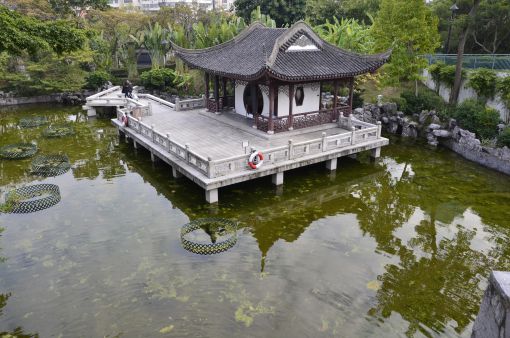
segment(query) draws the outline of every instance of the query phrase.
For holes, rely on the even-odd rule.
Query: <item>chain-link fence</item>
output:
[[[463,61],[463,68],[469,69],[484,68],[492,69],[497,70],[510,70],[510,54],[464,54]],[[442,62],[448,65],[455,65],[457,60],[457,54],[430,54],[424,56],[428,61],[430,65],[438,62]]]

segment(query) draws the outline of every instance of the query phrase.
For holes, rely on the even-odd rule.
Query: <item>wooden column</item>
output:
[[[223,77],[222,80],[223,98],[223,106],[226,106],[227,104],[227,78]]]
[[[219,94],[219,76],[217,75],[215,75],[214,80],[214,90],[215,108],[215,112],[219,112],[220,111],[219,100],[220,99]]]
[[[348,113],[347,114],[348,117],[351,114],[352,110],[353,100],[354,78],[353,76],[350,80],[349,85],[349,101],[348,99],[349,104],[349,108],[350,108]]]
[[[319,84],[319,111],[321,111],[323,109],[322,104],[322,81],[320,81]]]
[[[294,84],[290,84],[289,87],[289,111],[288,124],[288,128],[289,130],[293,130],[293,111],[294,93]]]
[[[254,124],[255,128],[258,128],[258,102],[256,86],[258,86],[254,83],[250,84],[248,84],[250,87],[251,107],[251,112],[254,120]]]
[[[273,119],[275,104],[275,88],[274,84],[270,83],[269,86],[269,113],[268,130],[268,134],[273,134],[274,132],[274,124]]]
[[[210,96],[209,79],[209,75],[206,71],[205,74],[205,80],[204,78],[205,84],[205,101],[206,99],[205,105],[206,109],[208,109],[209,105],[208,106]]]
[[[334,92],[333,107],[333,111],[338,121],[338,111],[337,107],[338,103],[338,80],[334,80]]]

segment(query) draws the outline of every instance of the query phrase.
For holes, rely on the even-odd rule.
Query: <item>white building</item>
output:
[[[209,10],[213,8],[213,2],[214,1],[214,7],[217,9],[223,9],[228,10],[233,6],[234,0],[112,0],[107,1],[111,7],[118,8],[128,8],[130,7],[140,9],[146,11],[156,11],[163,7],[173,7],[178,4],[196,5],[200,8],[204,9]]]

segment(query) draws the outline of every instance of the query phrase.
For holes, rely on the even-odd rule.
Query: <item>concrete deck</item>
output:
[[[324,161],[328,170],[336,170],[338,157],[346,156],[370,149],[374,158],[379,156],[381,147],[389,143],[387,139],[380,136],[380,126],[373,125],[343,117],[339,123],[334,123],[270,135],[251,127],[252,121],[242,116],[227,112],[218,115],[202,109],[176,110],[175,105],[149,95],[140,95],[139,100],[126,102],[117,108],[118,118],[111,120],[120,133],[133,140],[134,147],[142,146],[149,150],[153,159],[159,158],[171,166],[175,177],[184,175],[206,190],[206,200],[211,203],[218,202],[218,188],[264,176],[272,175],[272,182],[276,185],[283,184],[284,171]],[[88,101],[85,109],[90,111],[95,106],[103,106],[121,100],[118,90],[111,90]],[[259,169],[253,170],[248,165],[249,152],[252,147],[264,153],[264,163]],[[135,119],[129,112],[134,107],[144,107],[144,116]],[[122,114],[128,115],[128,126],[122,123]],[[249,147],[243,147],[247,142]]]
[[[237,155],[244,155],[243,141],[248,141],[249,146],[260,150],[278,147],[287,145],[290,137],[295,143],[313,139],[321,138],[323,131],[328,136],[349,132],[348,130],[338,127],[334,123],[309,130],[303,129],[281,134],[271,135],[255,129],[251,127],[251,119],[245,123],[238,120],[234,113],[224,113],[220,116],[202,109],[183,111],[169,111],[165,106],[152,104],[152,116],[142,117],[141,121],[150,126],[154,125],[155,129],[164,135],[169,134],[172,139],[181,144],[187,144],[198,154],[204,157],[211,157],[215,159],[222,159]],[[246,118],[238,116],[245,120]]]

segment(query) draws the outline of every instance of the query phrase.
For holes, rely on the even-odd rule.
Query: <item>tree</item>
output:
[[[381,52],[391,48],[393,49],[391,60],[385,67],[388,82],[395,82],[413,80],[417,83],[423,69],[427,66],[427,62],[421,55],[434,52],[439,45],[440,39],[437,28],[438,20],[432,13],[423,0],[382,0],[380,9],[374,21],[372,31],[375,41],[375,51]]]
[[[257,21],[261,22],[264,26],[272,28],[276,28],[276,22],[269,16],[271,15],[262,14],[260,7],[259,5],[251,14],[251,22]]]
[[[474,42],[477,47],[481,48],[483,52],[494,54],[506,43],[508,48],[508,40],[510,37],[510,3],[506,0],[486,0],[481,2],[474,21],[475,26],[474,27],[471,34]],[[510,50],[506,49],[507,53]]]
[[[330,22],[334,20],[334,18],[341,18],[345,17],[345,13],[341,7],[336,0],[307,0],[306,2],[305,13],[306,19],[310,24],[314,26],[323,24],[328,21]]]
[[[465,48],[465,53],[506,53],[510,52],[510,41],[509,37],[510,31],[510,3],[506,0],[481,0],[480,5],[472,22],[472,30],[466,41]],[[465,17],[469,12],[473,4],[473,0],[457,0],[456,3],[459,9],[456,13],[456,18],[452,23],[451,18],[451,12],[450,8],[452,4],[452,0],[434,0],[431,4],[431,9],[439,17],[439,28],[444,46],[445,46],[450,26],[452,27],[452,32],[449,45],[451,50],[457,50],[458,46],[460,33],[464,27],[465,23]]]
[[[157,70],[160,66],[164,66],[165,61],[164,58],[167,51],[166,49],[165,42],[169,44],[171,39],[171,34],[169,30],[160,26],[157,21],[154,25],[150,24],[142,31],[141,31],[135,36],[131,34],[131,38],[140,46],[144,46],[148,51],[150,55],[151,59],[152,68]]]
[[[282,27],[286,25],[290,25],[300,20],[305,18],[305,8],[306,0],[297,0],[293,1],[287,0],[235,0],[234,5],[237,15],[243,18],[247,22],[249,22],[251,18],[251,14],[259,5],[262,12],[271,16],[271,18],[275,20],[277,27]]]
[[[74,14],[78,17],[83,17],[86,11],[91,9],[95,9],[104,10],[108,8],[108,0],[48,0],[51,6],[55,12],[63,16],[69,14]]]
[[[25,51],[34,55],[37,51],[44,50],[51,50],[59,54],[79,50],[85,42],[86,36],[84,31],[76,28],[70,23],[62,20],[52,21],[43,21],[23,15],[11,10],[4,6],[0,6],[0,37],[0,52],[5,51],[9,53],[18,55]]]
[[[319,35],[323,39],[341,48],[360,53],[366,54],[371,53],[374,47],[374,40],[370,31],[372,27],[361,24],[356,19],[343,19],[339,20],[335,17],[332,22],[326,19],[326,23],[318,26],[315,26],[314,29]]]
[[[339,18],[345,18],[354,19],[362,23],[371,23],[371,16],[375,14],[378,11],[381,0],[344,0],[340,1],[336,0],[307,0],[305,9],[306,19],[313,25],[319,25],[325,23],[327,19],[332,22],[334,17]]]
[[[55,19],[57,16],[51,7],[47,0],[4,0],[3,3],[6,7],[16,10],[18,13],[39,19],[44,20]]]
[[[92,10],[87,16],[89,27],[100,32],[95,37],[91,39],[91,44],[94,43],[94,49],[99,52],[98,58],[107,58],[111,61],[102,64],[113,64],[114,67],[126,66],[130,74],[130,78],[136,74],[136,55],[133,44],[135,44],[129,35],[135,35],[147,25],[149,21],[148,16],[139,11],[116,9],[105,11]],[[108,52],[102,48],[105,43],[108,47]]]
[[[468,14],[460,17],[458,21],[460,22],[462,27],[461,31],[459,35],[459,42],[457,50],[456,68],[454,84],[452,90],[450,94],[449,103],[452,104],[456,104],[457,103],[461,85],[462,77],[462,67],[465,45],[468,37],[472,29],[473,25],[473,21],[476,15],[478,8],[480,5],[481,0],[474,0]]]

